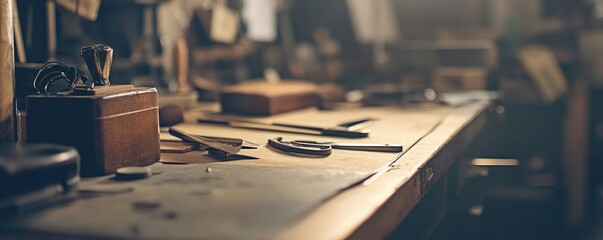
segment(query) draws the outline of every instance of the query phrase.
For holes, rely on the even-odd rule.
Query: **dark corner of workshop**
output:
[[[588,240],[603,239],[603,0],[94,0],[0,0],[0,239],[339,239]]]

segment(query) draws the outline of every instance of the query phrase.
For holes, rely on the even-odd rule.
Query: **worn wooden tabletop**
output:
[[[187,122],[177,126],[182,130],[196,134],[226,137],[238,137],[260,145],[260,149],[240,151],[258,159],[237,159],[226,161],[216,161],[204,152],[196,151],[183,154],[171,153],[162,155],[162,162],[152,165],[153,177],[138,181],[120,182],[107,177],[84,180],[80,187],[80,196],[72,202],[13,220],[7,227],[14,230],[47,233],[78,237],[101,237],[179,239],[202,238],[228,238],[339,239],[352,236],[384,237],[420,200],[429,187],[439,176],[430,175],[428,180],[421,171],[438,168],[437,173],[445,172],[454,159],[480,130],[484,123],[483,113],[488,103],[479,102],[459,108],[431,105],[408,107],[355,108],[338,111],[306,110],[253,120],[331,126],[341,122],[367,117],[379,118],[371,127],[370,137],[361,139],[347,139],[243,129],[195,123],[194,118],[208,113],[194,110],[186,115]],[[289,139],[297,139],[400,144],[404,146],[404,153],[388,153],[336,150],[328,157],[316,158],[287,154],[265,146],[267,139],[280,136]],[[365,184],[358,184],[378,172],[380,176]]]

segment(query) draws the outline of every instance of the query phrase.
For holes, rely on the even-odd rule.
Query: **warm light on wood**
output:
[[[516,159],[511,159],[491,158],[476,158],[472,160],[472,165],[477,166],[515,166],[519,165],[519,161]]]

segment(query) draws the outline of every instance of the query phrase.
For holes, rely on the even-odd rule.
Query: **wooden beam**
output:
[[[0,0],[0,142],[10,142],[14,141],[13,115],[14,115],[13,105],[14,97],[14,50],[12,0]]]

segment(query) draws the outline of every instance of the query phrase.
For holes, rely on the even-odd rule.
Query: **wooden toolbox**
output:
[[[81,155],[81,176],[95,176],[113,173],[117,168],[125,166],[145,166],[160,160],[159,130],[158,121],[157,92],[155,88],[131,88],[117,91],[108,91],[86,96],[70,95],[33,95],[27,97],[27,116],[26,125],[28,142],[37,142],[56,143],[75,147]]]

